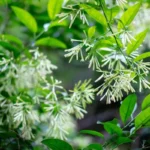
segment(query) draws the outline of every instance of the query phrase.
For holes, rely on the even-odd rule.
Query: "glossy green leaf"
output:
[[[127,96],[123,102],[122,103],[120,109],[120,115],[123,122],[126,123],[126,122],[131,116],[134,110],[136,104],[137,98],[138,97],[134,94],[130,94],[132,95]]]
[[[107,26],[107,24],[106,20],[104,16],[101,12],[90,6],[86,4],[80,4],[80,7],[84,9],[91,18],[92,18],[99,23],[105,27]]]
[[[130,41],[132,42],[128,44],[126,52],[129,56],[133,51],[134,51],[139,48],[139,47],[143,42],[143,41],[145,38],[148,31],[149,30],[145,30],[134,37],[136,38]]]
[[[96,26],[93,26],[89,28],[88,31],[88,37],[91,38],[94,36],[96,30]]]
[[[120,19],[122,21],[119,21],[118,26],[119,31],[121,29],[125,27],[123,26],[127,26],[130,25],[132,21],[133,21],[139,10],[141,5],[141,2],[138,3],[128,8],[124,13]]]
[[[147,96],[146,96],[142,103],[142,110],[147,109],[145,108],[150,107],[150,94]]]
[[[103,150],[103,149],[102,145],[96,143],[92,143],[94,144],[91,144],[82,150]]]
[[[91,130],[84,130],[80,131],[80,133],[85,134],[87,134],[100,137],[103,138],[104,137],[103,134],[102,134],[99,132]]]
[[[139,61],[146,58],[150,57],[150,52],[147,52],[143,53],[135,58],[135,61]]]
[[[122,129],[113,123],[107,122],[102,124],[104,125],[104,128],[109,134],[114,134],[121,135],[122,133]]]
[[[126,143],[131,143],[132,141],[130,138],[126,137],[118,137],[116,140],[116,142],[118,146]]]
[[[65,49],[66,47],[65,43],[64,43],[57,39],[49,37],[44,37],[46,38],[42,38],[38,40],[37,40],[35,44],[37,45],[44,46],[48,46],[56,48],[61,48]]]
[[[135,119],[135,128],[138,129],[142,127],[148,125],[146,124],[150,122],[150,107],[148,107],[148,108],[140,112],[139,114]]]
[[[114,118],[113,120],[109,121],[107,121],[107,123],[111,123],[117,125],[118,123],[118,119]],[[102,124],[103,126],[104,122],[98,121],[97,121],[97,124]],[[106,123],[106,122],[105,121],[105,123]]]
[[[12,6],[12,8],[14,12],[20,21],[34,33],[37,32],[38,29],[36,20],[34,18],[30,13],[25,10],[15,6]]]
[[[63,0],[49,0],[47,10],[48,10],[48,14],[51,20],[54,20],[55,19],[57,14],[60,12],[63,2]]]
[[[47,140],[43,140],[42,143],[53,150],[73,150],[73,149],[70,144],[69,144],[66,142],[59,139],[45,139]]]

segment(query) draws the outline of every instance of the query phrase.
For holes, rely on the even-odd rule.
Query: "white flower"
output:
[[[70,49],[65,50],[66,53],[67,51],[67,54],[65,54],[65,57],[70,57],[69,63],[70,62],[71,62],[74,57],[76,57],[76,60],[80,59],[79,58],[79,54],[81,57],[81,61],[84,61],[84,59],[82,51],[82,47],[84,46],[83,43],[80,44]]]
[[[130,33],[132,32],[128,31],[124,31],[121,36],[123,45],[126,46],[127,43],[131,43],[132,39],[133,40],[137,41],[136,40]]]
[[[50,24],[51,23],[45,23],[43,26],[45,32],[47,32],[49,28]]]
[[[85,113],[87,113],[86,110],[84,110],[86,107],[86,105],[92,103],[92,100],[94,100],[94,96],[95,88],[94,90],[91,84],[90,85],[90,80],[85,80],[82,84],[80,80],[78,83],[79,84],[76,84],[74,88],[71,92],[72,92],[72,95],[68,98],[65,99],[69,101],[69,102],[67,106],[66,105],[66,109],[69,113],[74,114],[75,114],[75,116],[79,119],[83,118]]]
[[[123,7],[127,2],[127,0],[116,0],[117,5]]]
[[[58,99],[57,94],[57,90],[61,90],[64,88],[60,85],[61,83],[61,81],[54,79],[51,75],[51,79],[50,77],[51,80],[49,84],[48,82],[47,85],[42,89],[46,89],[50,91],[46,97],[46,99],[52,98],[53,99],[57,101]]]
[[[73,7],[77,5],[66,5],[68,6],[64,7],[64,9],[67,9],[71,11],[68,13],[63,13],[56,15],[60,18],[62,19],[58,22],[61,22],[69,17],[70,17],[70,21],[71,20],[69,28],[71,28],[74,22],[78,15],[81,20],[82,20],[83,24],[85,24],[89,25],[88,21],[82,9],[77,9]]]
[[[139,89],[140,93],[143,89],[143,88],[148,89],[150,89],[150,82],[143,77],[139,77]]]
[[[132,72],[127,72],[129,73],[113,74],[109,73],[108,75],[102,76],[101,76],[100,80],[103,76],[104,78],[104,83],[100,86],[97,88],[98,92],[97,95],[98,95],[102,96],[100,100],[103,100],[106,96],[106,100],[107,104],[110,104],[112,100],[113,101],[115,102],[121,100],[122,100],[123,96],[123,94],[124,92],[128,94],[130,92],[135,92],[134,87],[133,89],[132,83],[137,83],[134,81],[134,77],[132,77]]]
[[[99,57],[95,55],[91,55],[89,54],[86,58],[86,60],[89,59],[89,66],[87,67],[91,68],[91,66],[93,70],[100,68],[100,63],[98,58]]]

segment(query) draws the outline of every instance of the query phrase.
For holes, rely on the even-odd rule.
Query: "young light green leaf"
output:
[[[135,126],[136,130],[142,127],[148,125],[146,124],[150,122],[150,107],[148,107],[148,108],[140,112],[139,114],[135,119]]]
[[[58,21],[60,20],[54,20],[56,21],[52,21],[50,24],[49,28],[52,28],[58,26],[67,26],[67,22],[68,21],[64,20],[60,22]]]
[[[92,143],[94,144],[91,144],[87,147],[82,150],[103,150],[103,149],[102,145],[96,143]]]
[[[146,108],[150,107],[150,93],[148,96],[147,95],[143,101],[142,106],[142,110],[146,109]]]
[[[73,150],[73,149],[70,144],[69,144],[66,142],[59,139],[45,139],[47,140],[43,140],[42,143],[48,147],[53,150],[62,150],[60,149],[65,150]]]
[[[113,46],[113,42],[110,40],[104,39],[102,39],[100,40],[95,43],[93,49],[92,47],[92,51],[98,50],[102,48],[111,47]]]
[[[141,4],[141,2],[138,3],[128,8],[125,12],[120,19],[121,21],[120,20],[118,24],[118,28],[119,32],[123,27],[124,29],[124,26],[126,26],[130,25],[133,20],[138,12],[140,8]]]
[[[117,14],[119,13],[120,7],[118,6],[114,6],[116,7],[113,7],[109,9],[110,8],[105,8],[105,11],[109,21],[112,21]]]
[[[120,113],[121,119],[123,122],[124,123],[128,120],[132,113],[133,113],[137,99],[137,96],[134,94],[132,94],[127,97],[125,99],[122,103],[120,109]]]
[[[36,20],[34,18],[30,13],[25,10],[15,6],[12,6],[12,8],[14,12],[20,21],[34,33],[37,32],[38,29]]]
[[[143,53],[135,58],[135,61],[139,61],[146,58],[150,57],[150,52],[147,52]]]
[[[90,6],[86,4],[80,4],[80,7],[84,9],[91,18],[92,18],[99,23],[105,27],[107,26],[107,23],[105,18],[104,15],[101,14],[101,12]]]
[[[94,36],[96,28],[96,26],[93,26],[89,28],[88,31],[88,37],[91,38]]]
[[[134,37],[136,38],[130,41],[132,42],[128,44],[127,48],[126,53],[129,55],[138,48],[139,48],[139,47],[143,42],[143,41],[145,38],[148,31],[149,30],[145,30]]]
[[[104,125],[104,128],[109,134],[114,134],[121,135],[122,133],[122,129],[118,126],[113,123],[107,122],[102,124]]]
[[[85,134],[87,134],[100,137],[103,138],[104,138],[103,134],[102,134],[99,132],[91,130],[81,130],[80,133]]]
[[[49,0],[47,10],[48,10],[48,14],[51,20],[54,20],[55,19],[57,14],[60,12],[63,2],[63,0]]]
[[[46,38],[42,38],[38,40],[37,40],[35,44],[38,45],[43,46],[47,46],[55,48],[60,48],[65,49],[66,47],[65,43],[64,43],[61,41],[57,39],[49,37],[44,37]]]

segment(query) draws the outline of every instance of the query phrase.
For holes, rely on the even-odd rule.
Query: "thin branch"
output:
[[[127,62],[130,67],[130,63],[124,54],[117,40],[117,38],[113,31],[113,29],[112,29],[109,21],[106,14],[101,0],[99,0],[100,4],[101,7],[105,18],[107,22],[108,27],[112,34],[119,49],[122,54]]]

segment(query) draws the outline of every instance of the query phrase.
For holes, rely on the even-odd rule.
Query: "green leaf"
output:
[[[127,48],[126,53],[129,55],[138,48],[139,48],[139,47],[143,42],[143,41],[145,38],[148,31],[149,30],[145,30],[134,37],[136,38],[130,41],[132,42],[128,44]]]
[[[113,17],[117,17],[116,16],[119,12],[120,11],[120,7],[119,6],[115,6],[115,7],[108,9],[110,8],[105,8],[105,11],[109,21],[113,20],[115,18]]]
[[[23,46],[22,41],[18,38],[12,35],[6,34],[2,34],[1,36],[0,34],[0,39],[3,40],[5,40],[6,42],[6,40],[10,42],[15,43],[20,46],[22,47]]]
[[[85,134],[87,134],[100,137],[103,138],[104,138],[103,134],[102,134],[99,132],[91,130],[84,130],[80,131],[80,133]]]
[[[124,29],[124,26],[127,26],[131,24],[131,23],[134,19],[140,8],[141,4],[141,2],[138,3],[128,8],[124,13],[120,19],[121,21],[120,20],[118,24],[118,28],[120,31],[123,27]]]
[[[89,28],[88,31],[88,37],[91,38],[94,36],[95,32],[96,26],[93,26]]]
[[[14,47],[8,43],[3,41],[0,41],[0,46],[1,46],[6,49],[10,51],[11,52],[13,52],[15,58],[17,58],[20,54],[20,50],[15,47]]]
[[[92,143],[94,144],[91,144],[87,147],[82,150],[103,150],[103,149],[102,145],[96,143]]]
[[[111,123],[117,125],[118,123],[118,119],[114,118],[113,120],[109,121],[107,121],[107,123]],[[97,120],[97,124],[101,124],[104,125],[104,122],[98,121]],[[106,123],[106,122],[105,121],[105,123]]]
[[[58,21],[60,20],[54,20],[56,21],[52,21],[50,24],[49,28],[55,27],[58,26],[67,26],[67,22],[68,21],[64,20],[60,22]]]
[[[147,123],[146,123],[145,127],[150,127],[150,121]]]
[[[148,125],[146,124],[150,122],[150,107],[148,107],[148,108],[140,112],[139,114],[135,119],[135,128],[138,129],[142,127]]]
[[[91,38],[94,36],[96,28],[96,26],[93,26],[89,28],[88,31],[88,37]]]
[[[80,4],[80,7],[84,9],[91,18],[92,18],[99,23],[105,27],[107,26],[107,24],[106,20],[104,16],[101,12],[90,6],[86,4]]]
[[[8,2],[10,2],[10,0],[5,1],[7,0],[0,0],[0,5],[7,5]]]
[[[135,58],[135,61],[139,61],[146,58],[150,57],[150,52],[147,52],[143,53]]]
[[[147,95],[143,101],[142,106],[142,110],[147,109],[145,108],[150,107],[150,93],[148,96]]]
[[[5,126],[0,126],[0,137],[4,139],[7,138],[16,138],[17,136],[17,135],[14,131],[10,131],[7,129],[5,129]]]
[[[44,37],[46,38],[42,38],[38,40],[37,40],[35,44],[38,45],[44,46],[48,46],[56,48],[61,48],[65,49],[66,47],[65,43],[64,43],[57,39],[49,37]]]
[[[92,47],[92,51],[98,50],[102,48],[108,48],[106,47],[110,48],[113,47],[113,42],[109,40],[105,39],[102,39],[100,40],[95,43],[93,49]]]
[[[14,12],[20,21],[34,33],[37,32],[38,28],[37,30],[38,26],[37,28],[37,23],[33,16],[28,12],[25,10],[15,6],[12,6],[12,8]]]
[[[47,140],[43,140],[42,143],[53,150],[73,150],[73,149],[70,144],[69,144],[66,142],[59,139],[45,139]]]
[[[48,14],[51,20],[54,20],[55,19],[57,14],[60,12],[63,2],[63,0],[49,0],[47,10],[48,10]]]
[[[107,122],[102,124],[104,125],[104,128],[109,134],[114,134],[121,135],[122,133],[122,129],[113,123]]]
[[[4,139],[7,138],[16,138],[17,136],[15,132],[11,131],[4,131],[6,132],[0,131],[0,137]]]
[[[118,146],[123,144],[132,142],[132,140],[130,138],[126,137],[118,137],[116,141],[116,142]]]
[[[125,99],[122,103],[120,109],[120,115],[123,122],[124,123],[129,119],[132,114],[134,110],[137,99],[137,96],[134,94],[132,94],[127,97]]]

